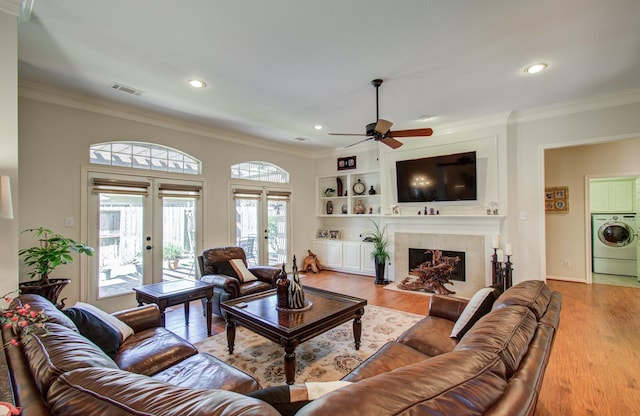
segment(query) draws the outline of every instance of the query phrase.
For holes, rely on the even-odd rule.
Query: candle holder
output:
[[[500,279],[500,272],[501,266],[498,260],[497,252],[497,248],[494,248],[494,252],[492,256],[491,255],[492,269],[492,285],[495,285],[502,284],[502,281]]]
[[[511,255],[506,255],[507,259],[505,263],[504,264],[504,277],[503,286],[505,291],[511,287],[512,285],[512,275],[513,271],[512,264],[510,260]]]
[[[513,263],[511,261],[511,255],[506,255],[506,261],[502,262],[498,261],[498,250],[494,247],[494,252],[491,256],[492,270],[492,286],[496,286],[501,287],[506,290],[512,286],[513,267]]]

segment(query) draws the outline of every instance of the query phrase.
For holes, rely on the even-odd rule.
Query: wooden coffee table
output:
[[[155,303],[159,308],[161,315],[162,325],[165,326],[165,309],[170,306],[184,304],[185,321],[185,325],[189,326],[189,303],[194,300],[201,299],[206,299],[207,335],[211,336],[212,314],[212,299],[214,292],[214,286],[205,282],[186,280],[176,280],[151,284],[133,288],[136,293],[136,298],[139,307],[146,303]]]
[[[305,299],[313,304],[310,308],[299,311],[280,311],[276,308],[277,302],[275,290],[238,298],[221,303],[222,310],[226,312],[228,350],[232,354],[234,349],[236,325],[240,324],[254,332],[284,347],[284,365],[287,384],[295,384],[296,359],[295,350],[298,345],[308,340],[352,319],[355,345],[357,351],[360,346],[362,326],[361,320],[367,300],[315,288],[304,287]]]

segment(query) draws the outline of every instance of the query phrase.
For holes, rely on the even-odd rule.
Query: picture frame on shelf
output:
[[[329,231],[325,229],[318,229],[317,231],[316,238],[319,239],[327,239],[329,236]]]
[[[336,240],[340,238],[340,231],[338,230],[329,230],[329,238],[332,239]]]
[[[337,158],[337,169],[338,171],[356,169],[356,156],[350,156],[348,157],[343,157]]]

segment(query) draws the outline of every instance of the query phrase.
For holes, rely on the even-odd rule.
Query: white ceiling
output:
[[[353,137],[328,136],[327,132],[364,133],[365,124],[375,121],[375,91],[369,82],[376,77],[385,81],[380,90],[380,117],[395,122],[392,130],[433,127],[462,120],[560,102],[640,88],[640,0],[340,0],[35,0],[31,20],[19,24],[19,79],[225,129],[312,150],[339,148],[355,141]],[[109,88],[114,81],[146,92],[141,97],[134,97]],[[548,62],[549,68],[536,76],[525,75],[522,68],[536,62]],[[196,77],[206,82],[208,87],[199,91],[187,86],[185,81]],[[417,121],[424,114],[438,116],[430,121]],[[312,128],[318,122],[326,127],[320,133]],[[409,137],[400,141],[430,139]]]

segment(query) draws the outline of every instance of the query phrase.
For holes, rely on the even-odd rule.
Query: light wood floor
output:
[[[548,284],[552,289],[563,293],[563,302],[560,326],[545,375],[536,412],[536,416],[564,415],[640,415],[640,300],[640,289],[634,288],[596,284],[590,285],[549,280]],[[372,278],[347,274],[324,271],[316,275],[310,274],[302,279],[303,284],[335,291],[368,299],[368,304],[426,315],[429,300],[427,296],[388,290],[374,284]],[[167,314],[167,328],[194,343],[206,337],[205,323],[199,301],[192,303],[190,325],[185,328],[182,308],[176,307]],[[214,317],[214,333],[223,332],[225,328],[223,320]]]

